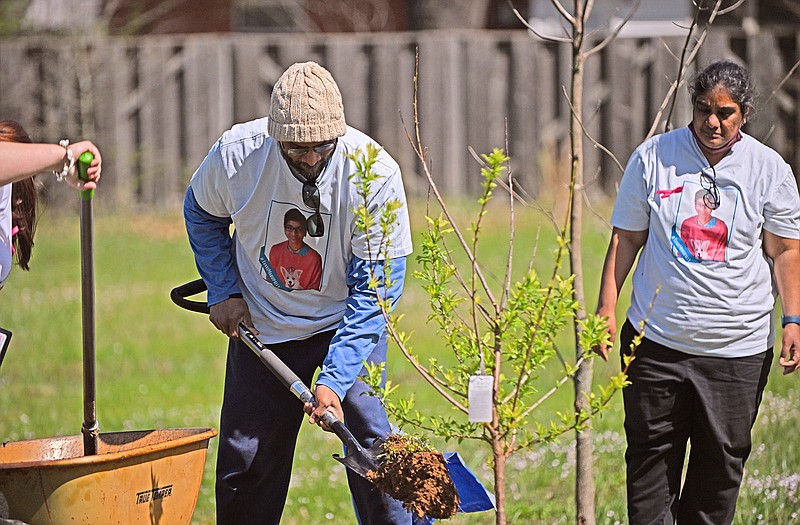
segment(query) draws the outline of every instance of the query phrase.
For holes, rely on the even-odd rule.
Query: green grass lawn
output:
[[[202,315],[181,310],[168,300],[171,288],[197,277],[180,215],[115,217],[110,210],[97,209],[95,223],[97,338],[97,413],[102,431],[178,427],[217,426],[223,382],[226,341]],[[12,344],[0,371],[0,441],[79,434],[83,416],[82,399],[79,229],[77,217],[55,217],[46,212],[41,222],[30,273],[16,269],[0,295],[0,326],[14,331]],[[740,500],[737,524],[799,524],[800,452],[793,442],[800,424],[798,376],[782,377],[774,371],[755,431],[755,442]],[[510,524],[573,524],[574,449],[567,435],[559,442],[511,456],[508,474],[508,512]],[[342,466],[329,456],[341,450],[337,438],[309,425],[302,429],[283,524],[355,523]],[[619,396],[608,411],[594,421],[598,524],[625,523],[622,418]],[[536,266],[543,272],[552,270],[552,228],[537,212],[521,208],[517,222],[516,273],[522,270],[536,253]],[[424,355],[447,356],[447,351],[426,324],[427,304],[425,294],[411,278],[400,306],[415,349]],[[481,246],[485,270],[499,284],[508,244],[507,220],[500,207],[488,215],[486,243]],[[449,410],[412,370],[395,349],[388,365],[391,380],[416,396],[417,405],[432,415]],[[590,217],[584,242],[588,307],[593,309],[608,230]],[[433,443],[443,451],[457,450],[489,489],[493,485],[486,447],[475,443]],[[213,481],[217,442],[211,444],[193,524],[214,523]],[[455,524],[494,524],[493,513],[458,516],[448,521]],[[611,363],[596,362],[595,377],[601,379],[616,370],[616,356]],[[412,206],[415,232],[422,228],[422,206]],[[562,351],[571,356],[568,334],[563,335]],[[569,403],[570,387],[554,403]]]

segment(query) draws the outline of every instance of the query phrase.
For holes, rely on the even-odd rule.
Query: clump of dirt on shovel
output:
[[[404,507],[421,517],[426,515],[436,519],[447,519],[456,514],[459,502],[458,493],[448,471],[444,457],[441,453],[434,450],[416,437],[399,434],[392,434],[387,437],[383,445],[385,455],[378,470],[368,472],[367,477],[381,490],[403,503]]]

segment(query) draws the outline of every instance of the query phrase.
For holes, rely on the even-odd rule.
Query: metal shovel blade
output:
[[[379,469],[384,453],[383,440],[378,437],[369,448],[362,447],[353,439],[355,446],[345,443],[346,450],[344,457],[334,454],[332,457],[341,463],[351,470],[368,479],[368,472],[374,472]]]

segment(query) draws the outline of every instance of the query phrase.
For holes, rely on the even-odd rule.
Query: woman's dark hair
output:
[[[717,86],[724,88],[738,105],[743,115],[751,117],[754,111],[755,86],[747,69],[731,60],[720,60],[712,63],[696,74],[689,88],[691,99],[693,106],[698,97],[708,92]]]
[[[28,270],[35,236],[38,195],[34,178],[30,177],[13,183],[12,188],[11,208],[12,218],[12,228],[18,228],[17,234],[12,235],[12,242],[15,252],[16,261],[19,267],[24,270]],[[24,129],[19,123],[9,120],[0,120],[0,141],[11,142],[31,143],[32,141]]]

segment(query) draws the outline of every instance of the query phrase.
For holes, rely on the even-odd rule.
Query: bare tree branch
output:
[[[514,186],[513,171],[510,161],[510,157],[508,135],[508,119],[506,118],[504,123],[505,139],[505,150],[509,159],[506,164],[507,170],[507,178],[509,190],[508,194],[510,198],[508,202],[510,219],[509,242],[509,248],[506,267],[506,278],[503,287],[503,295],[500,306],[502,311],[505,307],[508,301],[512,283],[512,274],[513,250],[515,234]]]
[[[624,169],[614,154],[602,144],[591,136],[581,120],[578,116],[566,90],[566,86],[562,86],[562,91],[573,115],[580,126],[583,133],[592,143],[596,147],[608,155],[619,168],[620,172],[624,172]]]
[[[611,230],[612,228],[611,224],[599,213],[595,210],[591,203],[588,193],[584,189],[583,193],[584,201],[591,214],[600,220],[606,226],[608,230]],[[598,167],[595,178],[588,184],[585,184],[585,187],[591,186],[599,179],[600,167]]]
[[[576,19],[568,12],[558,0],[550,0],[552,5],[567,22],[574,27],[576,23]],[[590,3],[594,0],[589,0]]]
[[[558,391],[558,389],[566,383],[572,376],[571,374],[566,374],[557,381],[556,385],[542,395],[536,402],[531,404],[523,413],[523,416],[527,416],[535,410],[554,394]],[[586,358],[582,356],[576,362],[574,366],[576,368],[581,365]],[[562,363],[566,364],[563,360]]]
[[[514,6],[511,0],[506,0],[518,20],[532,33],[537,37],[543,40],[553,42],[568,43],[572,42],[571,38],[546,35],[539,33],[519,12]]]
[[[603,49],[610,43],[616,39],[622,29],[631,19],[639,8],[641,0],[636,0],[626,16],[618,26],[612,30],[612,31],[603,41],[584,53],[584,57],[587,58]]]
[[[738,0],[736,3],[729,7],[718,11],[716,15],[721,15],[726,14],[733,11],[740,6],[746,1],[744,0]]]
[[[773,99],[783,86],[791,77],[800,66],[800,60],[798,60],[790,70],[783,78],[765,101],[764,104],[769,103]]]

